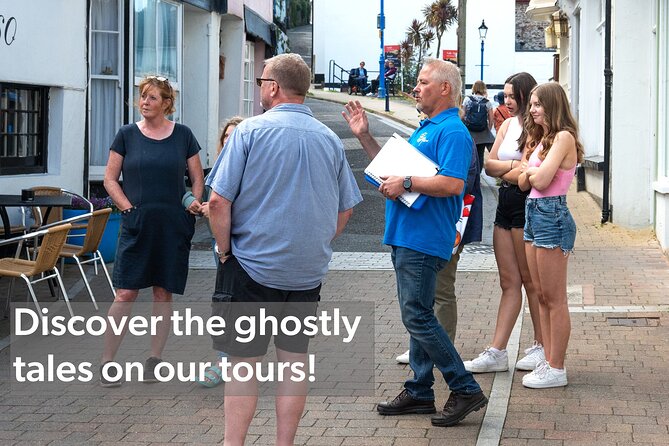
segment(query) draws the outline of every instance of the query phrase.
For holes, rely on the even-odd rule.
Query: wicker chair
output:
[[[11,298],[12,286],[15,278],[20,277],[26,282],[32,299],[41,314],[41,308],[33,289],[33,284],[53,278],[57,279],[70,314],[73,317],[73,312],[59,272],[56,266],[58,259],[66,240],[67,235],[72,225],[64,224],[4,241],[1,243],[17,243],[36,237],[43,236],[38,253],[35,260],[26,260],[18,258],[0,258],[0,277],[4,276],[11,278],[5,310],[5,314]],[[41,276],[33,281],[33,276]]]
[[[37,228],[63,220],[63,209],[59,207],[51,209],[48,216],[46,215],[45,210],[39,207],[33,207],[32,210],[34,221]],[[88,207],[89,212],[93,212],[93,206],[87,199],[80,195],[61,188],[46,186],[39,186],[31,188],[37,196],[48,196],[65,195],[78,198],[81,201]],[[73,229],[77,229],[78,225],[73,225]]]
[[[95,274],[97,274],[97,263],[99,260],[113,295],[115,296],[115,292],[107,269],[102,256],[99,250],[99,247],[109,216],[113,210],[109,208],[104,208],[93,212],[86,225],[86,231],[82,246],[70,244],[65,244],[61,250],[60,255],[61,258],[71,258],[76,262],[92,302],[97,310],[98,306],[83,269],[82,265],[93,262],[95,269]],[[83,261],[83,257],[91,257]]]

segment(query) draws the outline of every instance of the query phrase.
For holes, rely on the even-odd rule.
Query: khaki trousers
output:
[[[447,264],[437,275],[434,309],[436,317],[448,335],[452,342],[455,342],[457,321],[457,301],[455,293],[455,284],[458,260],[465,245],[460,244],[456,253],[452,255],[450,260]]]

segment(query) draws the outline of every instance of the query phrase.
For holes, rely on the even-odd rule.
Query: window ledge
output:
[[[653,189],[657,192],[661,194],[669,194],[669,177],[665,177],[657,181],[653,182]]]
[[[585,158],[582,164],[586,169],[602,172],[604,171],[604,156],[591,156]]]

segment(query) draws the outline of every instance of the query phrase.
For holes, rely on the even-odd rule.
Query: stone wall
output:
[[[516,51],[554,51],[545,47],[544,29],[550,24],[546,21],[537,21],[531,20],[525,12],[530,0],[516,0],[515,13],[516,17],[515,48]]]

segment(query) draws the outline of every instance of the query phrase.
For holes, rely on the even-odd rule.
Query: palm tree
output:
[[[440,54],[439,56],[442,35],[448,28],[457,22],[457,8],[451,4],[451,0],[435,0],[432,4],[426,5],[422,11],[425,17],[427,25],[434,29],[437,37],[437,43],[436,58],[441,59]]]
[[[427,29],[427,26],[425,22],[421,22],[416,19],[413,19],[412,23],[407,29],[407,40],[414,46],[414,51],[417,47],[417,59],[415,77],[417,79],[420,69],[422,65],[422,61],[426,51],[434,38],[434,34],[431,30]]]

